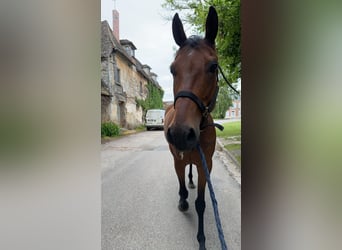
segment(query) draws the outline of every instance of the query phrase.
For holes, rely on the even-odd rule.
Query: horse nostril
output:
[[[167,132],[167,139],[172,145],[174,142],[173,137],[171,133],[171,128],[169,128]]]
[[[195,129],[183,126],[178,126],[180,127],[172,127],[168,128],[166,134],[166,138],[169,143],[173,145],[180,151],[190,150],[194,148],[196,145],[198,139],[198,135],[196,133]]]
[[[187,136],[187,140],[190,142],[196,141],[196,134],[194,129],[192,128],[190,128],[189,134]]]

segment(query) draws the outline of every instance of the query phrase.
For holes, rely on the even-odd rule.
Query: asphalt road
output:
[[[172,156],[169,150],[162,131],[149,131],[130,135],[105,144],[101,145],[102,183],[102,250],[110,250],[115,249],[122,250],[130,249],[187,250],[198,249],[198,243],[196,238],[197,230],[197,215],[195,209],[196,190],[189,190],[189,210],[184,213],[180,212],[177,207],[179,198],[178,193],[178,181],[174,170]],[[226,167],[222,162],[220,152],[214,154],[213,168],[211,176],[219,209],[223,229],[229,250],[236,250],[241,249],[241,191],[240,186],[228,173]],[[220,244],[214,218],[212,206],[209,194],[207,189],[206,198],[206,208],[204,216],[204,228],[206,239],[206,246],[208,250],[220,249]],[[194,181],[196,184],[197,176],[195,167],[194,176]]]

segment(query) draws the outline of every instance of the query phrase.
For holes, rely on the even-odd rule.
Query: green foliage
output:
[[[228,88],[225,84],[224,86],[220,87],[218,95],[216,104],[214,109],[212,113],[213,118],[217,119],[221,119],[225,118],[226,111],[227,111],[230,106],[232,106],[232,102]]]
[[[240,0],[210,0],[206,1],[190,0],[164,0],[163,7],[168,10],[172,11],[173,13],[177,11],[182,12],[185,14],[184,22],[190,24],[197,33],[205,30],[205,22],[210,5],[214,6],[218,14],[219,22],[218,34],[216,40],[216,46],[220,64],[223,70],[228,73],[227,75],[230,82],[236,82],[241,76],[241,48],[240,43],[241,39],[240,16]]]
[[[162,98],[163,100],[164,91],[156,86],[155,84],[149,82],[147,86],[148,92],[147,97],[145,100],[139,99],[136,98],[136,103],[138,107],[142,107],[144,111],[148,110],[149,109],[162,109],[163,107],[163,103]]]
[[[101,123],[101,135],[102,137],[106,136],[111,137],[118,136],[120,133],[120,129],[118,125],[112,122]]]

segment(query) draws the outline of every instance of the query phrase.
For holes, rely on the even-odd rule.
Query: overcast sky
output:
[[[172,85],[172,75],[170,74],[169,67],[173,60],[174,48],[176,45],[172,36],[171,25],[171,21],[167,21],[162,17],[166,15],[172,16],[175,13],[166,13],[161,6],[163,0],[151,0],[147,1],[127,0],[116,0],[116,8],[120,15],[120,39],[127,39],[133,42],[137,48],[135,56],[142,64],[147,64],[152,68],[151,70],[158,75],[158,81],[164,90],[164,101],[169,101],[173,100]],[[107,20],[112,29],[112,11],[114,7],[114,0],[101,0],[101,20]]]

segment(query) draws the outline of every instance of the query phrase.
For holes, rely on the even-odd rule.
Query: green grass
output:
[[[236,156],[234,156],[237,161],[241,164],[241,156],[240,155],[238,156],[234,155]]]
[[[237,136],[241,136],[241,121],[238,121],[234,122],[230,122],[222,124],[224,126],[224,130],[222,131],[221,131],[216,128],[217,136],[220,137],[228,137]]]
[[[231,150],[236,150],[241,149],[241,144],[230,144],[223,146],[228,150],[233,151]]]
[[[228,122],[221,125],[225,126],[223,131],[216,129],[217,135],[218,137],[222,138],[222,142],[224,143],[224,146],[239,163],[241,164],[241,150],[240,153],[241,147],[241,143],[236,143],[237,141],[241,141],[241,121],[238,121],[234,122]]]

